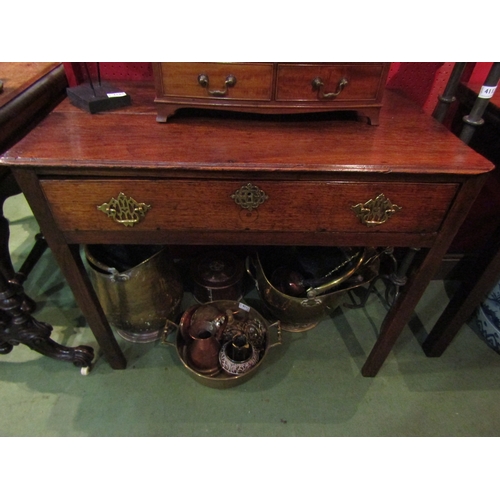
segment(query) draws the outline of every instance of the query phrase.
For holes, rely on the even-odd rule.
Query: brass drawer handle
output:
[[[351,208],[362,223],[369,227],[381,225],[391,218],[395,213],[402,209],[401,207],[394,204],[384,194],[380,194],[375,199],[371,199],[364,203],[360,203],[352,207]]]
[[[318,91],[318,97],[321,99],[328,99],[332,98],[337,97],[348,84],[348,80],[344,77],[338,82],[337,88],[335,92],[325,93],[323,87],[324,87],[324,83],[320,77],[313,78],[312,85],[313,89]]]
[[[118,223],[128,227],[132,227],[135,224],[140,222],[141,218],[144,218],[146,213],[151,209],[151,206],[144,203],[139,203],[132,198],[127,196],[121,192],[117,198],[113,198],[108,202],[96,207],[98,210],[103,212]]]
[[[268,199],[268,195],[262,190],[258,186],[248,183],[237,190],[230,196],[235,202],[236,204],[249,211],[256,209],[263,203]]]
[[[198,81],[199,85],[206,89],[209,94],[216,97],[221,97],[226,96],[229,88],[235,86],[237,81],[233,75],[227,75],[225,82],[225,90],[209,90],[209,79],[208,75],[204,74],[200,74],[198,77]]]

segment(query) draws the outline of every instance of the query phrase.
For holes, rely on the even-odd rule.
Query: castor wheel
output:
[[[86,376],[90,374],[97,360],[101,355],[101,351],[99,348],[96,352],[92,347],[86,346],[80,346],[79,349],[83,350],[81,351],[87,350],[91,356],[87,357],[85,362],[83,366],[80,366],[80,372],[82,376]]]
[[[92,367],[90,366],[86,366],[81,368],[81,374],[82,376],[86,376],[89,375],[90,372]]]

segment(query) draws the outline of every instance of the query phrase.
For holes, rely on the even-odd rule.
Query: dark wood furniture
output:
[[[3,215],[3,204],[7,198],[19,194],[21,190],[8,167],[0,166],[0,354],[6,354],[12,350],[13,346],[22,343],[43,354],[57,359],[72,361],[78,366],[89,366],[93,358],[92,348],[83,346],[75,349],[62,346],[50,339],[51,326],[37,321],[30,314],[37,306],[24,292],[22,284],[46,247],[46,241],[39,234],[34,240],[34,246],[28,257],[19,270],[13,268],[9,250],[9,223]],[[5,63],[1,62],[0,67],[0,75],[3,85],[0,95],[0,153],[11,147],[38,124],[54,107],[64,99],[67,82],[62,63],[49,62],[19,62]]]
[[[378,128],[355,120],[337,119],[337,114],[279,116],[235,114],[213,116],[208,110],[178,113],[167,126],[155,122],[154,87],[148,83],[118,83],[132,97],[133,107],[96,115],[87,114],[63,101],[41,125],[2,157],[0,163],[12,169],[79,304],[111,367],[125,369],[126,361],[107,322],[80,257],[80,245],[87,243],[116,244],[144,243],[178,245],[294,245],[404,247],[422,248],[406,283],[380,329],[380,334],[362,369],[362,375],[375,377],[425,290],[492,165],[408,100],[386,91]],[[113,213],[110,206],[126,208],[129,215]]]
[[[0,154],[5,151],[25,135],[63,99],[65,94],[66,82],[65,74],[61,63],[12,62],[14,63],[0,63],[0,77],[3,82],[3,90],[0,96]],[[20,193],[20,189],[11,173],[10,169],[0,166],[0,270],[8,280],[21,279],[14,270],[11,262],[8,245],[9,239],[9,227],[8,222],[3,215],[3,205],[6,199]],[[39,247],[43,245],[44,241],[40,240]]]
[[[423,344],[424,352],[430,357],[441,356],[464,324],[471,316],[500,278],[500,224],[498,220],[500,205],[498,194],[500,187],[499,170],[495,169],[488,177],[488,181],[458,233],[455,244],[464,245],[468,251],[461,264],[460,285]],[[469,143],[471,147],[486,157],[498,167],[500,163],[500,93],[495,93],[485,110],[483,117],[485,123],[477,128]],[[458,88],[457,97],[460,104],[452,128],[456,133],[460,134],[462,118],[470,111],[480,90],[480,85],[461,84]]]
[[[390,63],[216,63],[153,63],[156,94],[155,100],[158,111],[157,121],[164,122],[178,109],[187,107],[210,108],[263,113],[302,113],[332,110],[354,110],[367,117],[372,125],[377,125]]]

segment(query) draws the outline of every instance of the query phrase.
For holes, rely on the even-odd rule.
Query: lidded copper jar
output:
[[[218,300],[229,300],[240,301],[243,295],[243,286],[244,264],[237,256],[230,252],[222,250],[211,252],[201,255],[194,260],[191,267],[191,275],[194,283],[193,288],[193,294],[196,300],[201,303],[212,302]]]

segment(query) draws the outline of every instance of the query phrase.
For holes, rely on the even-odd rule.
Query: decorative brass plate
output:
[[[268,195],[262,190],[258,187],[250,183],[243,186],[230,196],[235,202],[236,204],[249,211],[251,211],[257,208],[268,199]]]
[[[151,206],[144,203],[140,203],[136,201],[131,197],[127,197],[124,193],[120,193],[116,199],[112,198],[108,203],[104,203],[96,208],[105,213],[115,221],[126,226],[130,227],[139,222],[141,217],[144,217],[147,212],[151,209]]]
[[[384,223],[392,217],[397,211],[401,210],[401,207],[394,204],[384,194],[380,194],[375,199],[371,199],[367,202],[358,204],[351,208],[362,223],[369,227],[380,225]]]

